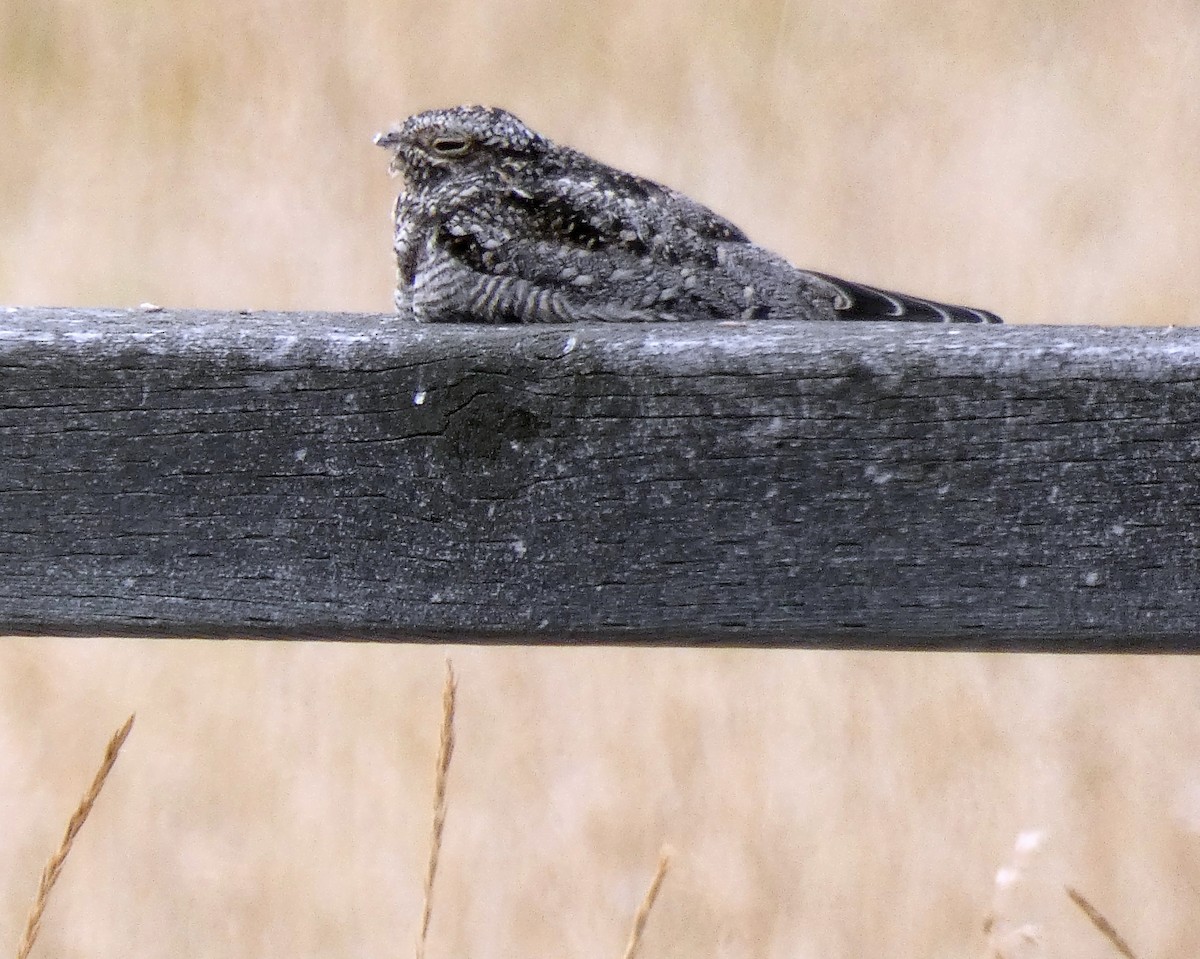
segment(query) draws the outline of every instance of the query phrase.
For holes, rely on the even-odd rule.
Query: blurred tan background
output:
[[[694,194],[797,263],[915,292],[992,307],[1016,322],[1195,323],[1200,289],[1200,174],[1194,152],[1200,137],[1200,10],[1192,0],[936,4],[927,0],[593,5],[549,2],[228,2],[0,0],[3,93],[0,105],[0,300],[13,303],[302,308],[389,310],[391,183],[372,133],[416,110],[466,101],[505,105],[544,133]]]
[[[736,4],[388,3],[0,0],[0,301],[9,303],[389,310],[392,274],[386,157],[369,142],[375,131],[417,109],[466,101],[506,105],[546,134],[693,193],[796,262],[866,281],[992,308],[1019,322],[1194,323],[1200,294],[1200,9],[1193,1],[932,3],[927,0]],[[1095,900],[1143,957],[1197,955],[1200,941],[1200,661],[1178,659],[465,648],[451,651],[461,676],[459,736],[429,959],[614,959],[665,840],[677,853],[642,949],[647,957],[981,956],[994,879],[1021,829],[1047,829],[1050,842],[1001,909],[1001,923],[1033,922],[1040,935],[1020,956],[1107,957],[1112,951],[1060,891],[1068,881]],[[445,649],[297,644],[3,640],[0,658],[0,859],[6,866],[0,934],[15,943],[38,876],[113,729],[134,709],[139,721],[55,892],[36,955],[70,957],[410,955],[419,914]]]

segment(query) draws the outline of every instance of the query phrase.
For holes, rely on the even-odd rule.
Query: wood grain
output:
[[[1200,329],[915,326],[911,324],[688,324],[539,327],[418,326],[386,315],[7,309],[0,321],[0,631],[14,633],[465,641],[668,643],[973,649],[1188,650],[1200,644]]]

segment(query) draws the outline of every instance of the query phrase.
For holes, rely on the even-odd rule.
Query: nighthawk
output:
[[[900,320],[934,322],[999,323],[999,316],[984,310],[944,304],[875,288],[794,267],[783,258],[751,242],[737,226],[680,192],[606,165],[537,134],[506,110],[466,106],[422,112],[375,138],[377,144],[392,151],[391,172],[402,175],[405,185],[395,204],[396,306],[400,313],[424,322],[547,323],[590,321],[757,320]]]

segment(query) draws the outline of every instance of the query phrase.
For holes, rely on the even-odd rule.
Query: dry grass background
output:
[[[1200,9],[1191,0],[932,4],[927,0],[736,4],[383,3],[0,0],[0,300],[17,303],[388,309],[390,183],[370,134],[415,109],[469,100],[507,105],[546,133],[694,193],[797,262],[869,281],[990,307],[1018,321],[1195,323],[1200,292]],[[1062,891],[1067,882],[1099,906],[1143,959],[1200,953],[1200,660],[685,651],[460,649],[457,741],[428,957],[619,957],[664,840],[676,853],[640,950],[641,957],[980,956],[995,874],[1022,828],[1045,828],[1052,839],[1001,910],[1042,930],[1030,956],[1104,957],[1113,951]],[[58,883],[34,956],[410,956],[420,921],[443,650],[356,646],[4,640],[0,645],[0,931],[15,945],[38,876],[109,733],[134,708],[140,720]]]
[[[1189,323],[1200,295],[1200,175],[1193,157],[1200,138],[1200,10],[1192,0],[1022,0],[1001,4],[891,0],[734,4],[716,0],[613,6],[533,0],[438,2],[225,0],[189,5],[169,0],[1,0],[0,27],[0,300],[25,303],[130,304],[146,300],[173,306],[388,309],[390,184],[370,134],[413,110],[463,101],[505,104],[543,131],[701,197],[797,262],[866,280],[993,307],[1016,321]]]
[[[1101,908],[1142,959],[1195,955],[1200,941],[1200,660],[657,650],[463,650],[453,652],[459,680],[456,742],[428,956],[497,959],[514,955],[618,959],[663,841],[675,848],[671,872],[646,930],[641,957],[981,956],[995,873],[1023,828],[1048,830],[1047,851],[998,910],[1007,926],[1036,923],[1046,957],[1111,957],[1108,946],[1063,892],[1068,882]],[[4,929],[15,944],[37,878],[109,734],[135,705],[139,722],[57,885],[34,956],[410,956],[420,924],[444,653],[441,649],[291,644],[6,640],[0,647],[0,802]]]

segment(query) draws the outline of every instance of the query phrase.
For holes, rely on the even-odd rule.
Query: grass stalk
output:
[[[17,948],[17,959],[27,959],[39,933],[44,912],[50,893],[59,877],[76,838],[87,819],[116,761],[118,755],[132,727],[135,718],[132,714],[121,728],[117,730],[108,742],[102,762],[90,786],[69,821],[63,837],[57,849],[47,862],[42,872],[35,899],[27,918],[23,933]]]
[[[1066,886],[1065,890],[1068,896],[1080,909],[1100,932],[1125,959],[1137,959],[1136,955],[1105,916],[1079,892],[1070,886]]]
[[[635,959],[641,943],[642,935],[650,913],[654,905],[658,895],[669,865],[669,854],[665,848],[660,854],[656,872],[642,902],[635,915],[623,959]]]
[[[424,897],[421,922],[416,951],[416,959],[424,959],[432,912],[433,894],[447,810],[446,789],[449,769],[454,747],[454,717],[457,685],[451,662],[447,659],[443,695],[442,721],[437,762],[434,799],[434,814],[431,832],[430,847],[424,884]]]

